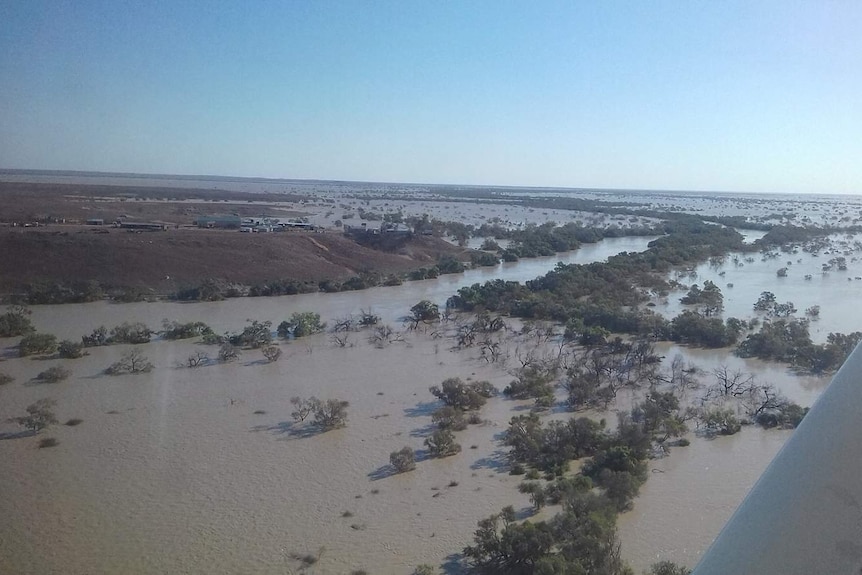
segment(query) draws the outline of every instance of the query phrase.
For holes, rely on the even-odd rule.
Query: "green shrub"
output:
[[[280,323],[277,329],[278,337],[287,338],[291,336],[298,338],[308,336],[323,331],[327,325],[320,321],[320,315],[312,312],[304,312],[302,313],[294,313],[289,320],[284,321]]]
[[[83,357],[84,353],[84,347],[83,343],[78,343],[68,340],[62,340],[58,345],[58,351],[61,358],[68,359],[74,359]]]
[[[262,352],[265,358],[269,362],[274,362],[278,361],[282,354],[282,350],[278,347],[274,345],[262,348]]]
[[[57,340],[55,336],[48,334],[32,333],[23,337],[19,344],[19,355],[23,357],[36,354],[49,354],[55,352],[57,345]]]
[[[496,389],[487,381],[465,383],[459,378],[450,378],[443,381],[441,387],[433,386],[428,390],[446,405],[463,411],[467,411],[480,409],[485,403],[487,399],[496,393]]]
[[[411,448],[406,446],[400,450],[391,452],[390,457],[390,463],[398,473],[402,473],[413,470],[416,466],[415,461],[415,451]]]
[[[180,323],[176,321],[170,321],[166,319],[163,322],[163,329],[162,334],[165,339],[170,340],[187,339],[203,335],[212,332],[211,328],[202,322],[198,322]]]
[[[21,426],[33,432],[38,432],[47,427],[58,422],[55,414],[52,409],[56,404],[55,400],[47,399],[41,399],[26,408],[27,415],[10,419]]]
[[[61,366],[54,366],[41,372],[37,375],[36,379],[49,383],[57,383],[66,379],[71,375],[71,372],[67,369]]]
[[[460,431],[467,428],[467,422],[464,417],[464,412],[460,409],[446,405],[439,408],[432,413],[432,422],[440,429],[449,429],[455,431]]]
[[[0,315],[0,337],[13,337],[25,335],[32,333],[34,329],[28,316],[32,313],[28,309],[22,306],[9,306],[4,314]]]
[[[255,349],[267,346],[271,343],[272,339],[271,329],[272,323],[271,321],[260,322],[255,320],[249,325],[245,327],[241,333],[232,335],[228,337],[228,341],[235,346],[241,346],[255,348]]]
[[[241,353],[239,349],[230,343],[225,342],[221,346],[218,353],[218,357],[221,362],[231,362],[239,358]]]
[[[132,323],[125,322],[111,329],[107,342],[111,344],[123,343],[126,344],[138,344],[149,343],[153,332],[144,324],[140,322]]]
[[[95,347],[107,345],[110,343],[108,339],[108,330],[104,325],[97,328],[89,335],[82,336],[82,342],[84,347]]]
[[[445,457],[457,454],[461,451],[461,445],[455,442],[455,437],[451,430],[445,429],[437,429],[424,442],[432,457]]]

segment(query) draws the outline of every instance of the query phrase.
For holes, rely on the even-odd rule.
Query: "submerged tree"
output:
[[[44,398],[26,407],[27,415],[13,418],[10,420],[35,433],[37,433],[50,425],[59,423],[52,409],[56,404],[55,400]]]
[[[460,444],[456,443],[454,435],[450,429],[436,429],[430,436],[426,438],[424,443],[428,449],[432,457],[445,457],[457,454],[462,450]]]
[[[413,470],[416,466],[415,461],[415,453],[413,449],[407,446],[406,446],[400,450],[391,452],[390,457],[390,463],[398,473],[402,473]]]
[[[487,399],[493,396],[497,390],[487,381],[465,383],[459,378],[450,378],[443,381],[441,387],[433,386],[428,390],[446,405],[464,411],[480,409],[485,403]]]
[[[122,355],[120,360],[108,367],[105,371],[108,375],[137,374],[142,373],[146,373],[152,370],[154,366],[138,349],[132,349]]]
[[[31,311],[24,306],[14,305],[8,307],[6,312],[0,316],[0,337],[13,337],[26,335],[34,331],[34,329],[29,318]]]

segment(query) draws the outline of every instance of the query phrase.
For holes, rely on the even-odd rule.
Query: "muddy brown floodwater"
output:
[[[315,573],[347,573],[356,568],[384,574],[407,574],[419,563],[444,564],[470,542],[478,520],[512,503],[518,511],[530,506],[527,497],[516,490],[522,478],[508,475],[499,435],[524,403],[492,398],[481,412],[486,423],[458,433],[461,454],[440,460],[421,460],[413,473],[388,475],[388,453],[406,445],[421,450],[434,405],[428,388],[448,377],[487,379],[502,389],[511,378],[503,368],[480,361],[477,350],[453,351],[451,341],[413,332],[403,341],[378,350],[361,334],[351,335],[353,347],[335,347],[324,334],[281,345],[285,355],[278,363],[263,363],[258,352],[248,351],[236,362],[192,369],[179,367],[199,346],[192,343],[158,341],[139,347],[156,366],[150,374],[110,377],[101,372],[130,346],[95,347],[86,358],[71,361],[13,358],[15,340],[2,340],[2,370],[17,379],[0,390],[0,421],[21,414],[26,406],[44,396],[56,399],[58,419],[83,418],[79,426],[56,425],[42,434],[60,439],[57,448],[37,449],[38,437],[15,437],[15,425],[0,423],[0,573],[287,573],[299,569],[291,553],[319,555]],[[660,558],[693,565],[789,434],[746,427],[738,436],[708,440],[691,435],[691,447],[673,449],[669,457],[649,462],[653,471],[633,509],[619,519],[623,555],[639,569]],[[219,331],[240,329],[247,319],[281,321],[297,311],[318,311],[326,320],[369,308],[393,325],[421,298],[442,303],[461,286],[496,278],[524,281],[544,273],[559,261],[596,262],[620,251],[642,251],[651,238],[621,238],[601,242],[558,257],[529,260],[401,286],[335,294],[312,294],[275,298],[248,298],[209,303],[90,304],[34,307],[32,319],[39,330],[74,340],[100,325],[113,326],[125,321],[142,321],[157,329],[163,319],[206,322]],[[692,350],[663,344],[657,350],[669,360],[677,354],[706,370],[724,363],[750,371],[804,405],[810,405],[828,382],[822,378],[800,378],[780,366],[733,357],[728,350]],[[313,395],[350,401],[348,427],[323,434],[308,434],[292,422],[290,397]],[[41,371],[60,363],[73,371],[71,378],[59,384],[37,384],[32,379]]]

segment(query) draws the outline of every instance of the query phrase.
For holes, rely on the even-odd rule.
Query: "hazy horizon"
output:
[[[227,174],[231,177],[368,182],[414,182],[429,185],[841,195],[862,193],[862,165],[858,161],[862,111],[857,104],[862,88],[862,4],[782,1],[707,3],[642,2],[503,4],[494,2],[430,5],[417,2],[344,3],[260,2],[250,6],[226,0],[165,5],[101,1],[60,2],[38,1],[0,5],[0,158],[8,169],[154,174]]]
[[[697,189],[620,188],[565,186],[510,185],[504,184],[467,184],[455,182],[442,182],[438,183],[376,180],[345,180],[341,179],[241,176],[226,174],[213,174],[122,172],[76,170],[53,170],[26,168],[8,168],[0,166],[0,182],[4,181],[2,175],[8,175],[61,178],[65,177],[80,177],[130,179],[175,180],[208,182],[207,181],[308,184],[312,183],[399,186],[439,188],[479,188],[517,191],[544,190],[579,192],[616,193],[654,193],[711,195],[766,196],[797,195],[792,193],[779,191],[762,192]],[[862,197],[862,194],[851,193],[801,192],[800,195]]]

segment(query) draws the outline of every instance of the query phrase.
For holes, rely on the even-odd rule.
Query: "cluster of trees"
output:
[[[744,331],[748,329],[748,323],[733,317],[723,320],[718,317],[706,315],[698,311],[685,310],[671,320],[668,339],[678,342],[698,346],[713,348],[728,347],[734,345]]]
[[[589,347],[576,354],[567,370],[562,386],[567,393],[567,404],[570,409],[595,408],[606,409],[616,396],[619,390],[625,387],[638,388],[645,384],[652,385],[659,381],[658,369],[661,359],[655,352],[652,344],[644,340],[629,342],[616,338],[612,341],[600,346]]]
[[[854,332],[849,334],[829,333],[825,344],[813,344],[809,332],[809,320],[796,318],[783,318],[764,321],[759,332],[751,334],[738,346],[737,353],[743,357],[756,357],[761,359],[784,362],[814,373],[822,373],[838,369],[862,338],[862,332]]]
[[[338,399],[321,400],[313,396],[307,399],[303,399],[299,397],[293,397],[290,401],[295,410],[291,414],[295,421],[302,423],[312,416],[311,423],[321,431],[328,431],[346,426],[347,422],[347,410],[349,402]]]
[[[299,338],[315,334],[323,331],[326,327],[326,323],[322,322],[319,314],[311,312],[294,312],[289,319],[278,324],[277,331],[278,336],[286,339],[290,337]]]
[[[409,322],[411,329],[415,329],[422,323],[432,323],[439,320],[441,316],[438,305],[428,300],[422,300],[410,308],[410,313],[407,317],[407,321]]]
[[[741,235],[730,229],[705,224],[696,218],[681,218],[663,224],[666,235],[651,242],[646,253],[621,253],[602,263],[559,265],[546,275],[524,284],[497,280],[462,288],[447,303],[447,307],[467,311],[481,310],[527,318],[555,320],[564,323],[577,318],[570,331],[572,337],[583,336],[585,341],[601,340],[605,332],[626,333],[657,339],[673,339],[706,345],[724,346],[735,338],[722,320],[688,310],[689,314],[675,326],[651,311],[637,309],[637,305],[646,301],[648,292],[668,293],[670,286],[663,276],[674,267],[693,264],[730,251],[744,249]],[[709,289],[705,297],[710,314],[716,313],[716,301],[720,291]],[[709,338],[699,338],[700,327],[711,327]],[[703,293],[697,293],[698,302],[704,298]]]
[[[430,456],[438,458],[454,455],[461,451],[461,445],[457,443],[454,432],[464,430],[470,424],[477,424],[481,422],[478,412],[488,399],[496,394],[497,390],[488,381],[465,382],[458,378],[450,378],[443,381],[440,386],[433,386],[428,389],[443,404],[432,413],[432,421],[435,428],[424,442]],[[398,474],[415,469],[415,452],[408,445],[390,454],[390,464]]]
[[[46,304],[83,303],[101,300],[107,296],[105,289],[96,281],[87,281],[68,284],[56,282],[47,283],[39,282],[27,285],[24,294],[18,298],[31,305]]]
[[[689,409],[689,414],[697,418],[700,426],[708,434],[733,435],[739,431],[743,423],[753,422],[765,428],[778,427],[792,429],[799,425],[809,410],[787,399],[772,385],[759,383],[753,374],[729,369],[725,364],[712,370],[713,383],[708,386],[701,400],[701,407]],[[747,419],[740,420],[737,413],[743,413]]]
[[[511,242],[508,248],[501,253],[505,261],[514,261],[522,257],[550,256],[560,252],[578,249],[582,243],[595,243],[607,237],[659,235],[663,231],[652,227],[629,227],[624,229],[585,227],[579,223],[571,222],[558,226],[552,222],[539,225],[530,224],[522,230],[515,230],[505,234],[496,233],[496,237],[504,236],[510,238]]]
[[[611,369],[602,378],[652,381],[651,389],[630,413],[620,414],[617,429],[609,432],[604,422],[583,417],[544,422],[534,413],[513,417],[504,436],[514,473],[524,473],[530,467],[527,478],[539,479],[539,471],[545,472],[546,484],[535,481],[521,484],[521,491],[528,494],[537,510],[547,504],[562,504],[562,511],[548,521],[517,523],[512,507],[479,522],[473,544],[464,549],[465,560],[472,573],[525,575],[549,573],[633,574],[620,558],[616,529],[617,514],[628,508],[647,477],[647,461],[655,446],[686,432],[691,413],[681,409],[679,399],[673,391],[660,391],[656,386],[662,379],[655,367],[658,362],[649,345],[616,341],[588,359],[594,366],[586,366],[583,361],[575,361],[569,368],[578,377],[586,377],[586,371],[603,371],[602,364]],[[650,574],[686,575],[689,570],[664,561],[653,566]],[[580,472],[572,475],[567,472],[570,461],[586,458]]]
[[[461,451],[461,446],[455,440],[454,432],[465,429],[468,424],[481,422],[477,412],[486,403],[487,399],[494,396],[498,391],[488,381],[464,382],[459,378],[450,378],[443,381],[441,386],[431,386],[428,391],[444,404],[432,413],[432,420],[437,427],[425,441],[425,445],[432,457],[444,457],[456,454]]]
[[[163,322],[163,328],[161,332],[162,337],[168,340],[173,340],[188,339],[196,337],[203,337],[214,332],[207,324],[200,322],[192,322],[182,323],[165,319]]]
[[[791,302],[779,303],[774,293],[767,291],[763,291],[752,309],[759,312],[765,312],[767,316],[781,318],[786,318],[791,316],[797,312],[795,305]],[[816,312],[819,314],[819,307]]]
[[[702,289],[696,284],[692,285],[687,294],[679,300],[684,305],[697,306],[698,311],[703,315],[708,317],[720,314],[723,310],[723,294],[716,284],[709,280],[706,280]]]
[[[21,293],[16,294],[9,299],[16,303],[32,305],[77,303],[85,303],[107,299],[125,303],[143,301],[152,298],[152,292],[143,288],[135,286],[115,287],[104,285],[95,280],[89,280],[65,284],[60,282],[37,282],[23,286]]]
[[[469,265],[456,259],[450,255],[442,255],[435,265],[418,269],[401,275],[364,272],[342,281],[331,279],[313,282],[288,279],[274,280],[248,286],[211,278],[205,279],[198,286],[181,289],[172,295],[173,299],[184,301],[220,301],[225,299],[248,296],[253,297],[261,297],[320,292],[332,293],[367,289],[373,287],[399,285],[406,279],[413,280],[432,279],[444,274],[460,273],[468,269]],[[471,260],[473,266],[495,265],[499,261],[489,254],[475,254],[475,261]]]
[[[84,347],[95,347],[116,344],[138,344],[149,343],[154,333],[149,327],[140,322],[131,323],[125,322],[108,331],[104,325],[97,328],[89,335],[82,336],[82,342]]]
[[[661,392],[653,390],[627,414],[621,414],[617,429],[612,433],[607,430],[604,420],[597,422],[586,417],[571,418],[567,421],[552,421],[544,424],[535,413],[513,417],[504,437],[504,443],[511,448],[509,455],[513,463],[530,466],[557,476],[563,476],[570,461],[588,457],[592,458],[582,466],[581,475],[590,479],[621,510],[627,509],[642,483],[646,480],[646,460],[652,452],[654,444],[664,444],[670,437],[678,437],[687,431],[686,414],[680,410],[679,399],[671,392]]]
[[[556,485],[563,511],[547,521],[518,523],[513,507],[508,506],[499,513],[479,521],[473,544],[464,548],[463,553],[470,573],[478,575],[534,575],[557,574],[634,575],[634,571],[621,559],[616,527],[617,512],[612,502],[602,495],[597,494],[578,482],[569,481]],[[662,562],[653,565],[645,575],[688,575],[690,570],[669,562]]]

